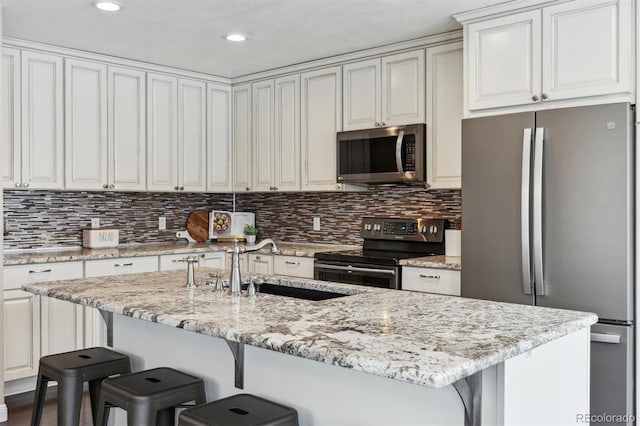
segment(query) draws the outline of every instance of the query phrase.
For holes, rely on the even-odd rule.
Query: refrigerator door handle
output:
[[[529,215],[530,209],[530,182],[531,160],[531,148],[532,128],[525,128],[523,132],[521,191],[521,238],[522,250],[521,248],[522,264],[523,292],[528,295],[532,293],[531,260],[530,251],[530,219]]]
[[[533,180],[533,245],[534,279],[536,294],[538,296],[544,296],[545,292],[543,263],[543,237],[542,233],[543,217],[542,195],[543,187],[543,160],[544,128],[536,128],[535,134],[534,155]]]
[[[590,341],[595,342],[613,344],[620,344],[621,342],[621,337],[620,335],[600,333],[590,333]]]

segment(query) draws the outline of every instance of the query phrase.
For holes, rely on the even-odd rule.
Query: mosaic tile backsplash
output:
[[[101,226],[115,226],[120,227],[120,244],[175,241],[175,232],[185,229],[187,217],[192,210],[199,209],[231,210],[233,197],[229,194],[86,192],[21,191],[4,190],[4,216],[8,233],[4,238],[4,249],[22,249],[52,247],[81,246],[82,228],[89,226],[91,217],[100,217]],[[236,211],[255,211],[257,226],[260,231],[259,238],[270,237],[280,241],[353,243],[361,244],[360,225],[362,216],[389,216],[436,217],[448,219],[450,227],[461,212],[461,192],[457,190],[428,190],[413,186],[393,185],[389,186],[373,186],[370,191],[354,193],[272,193],[238,194],[236,198]],[[158,216],[166,216],[167,231],[158,231]],[[320,216],[322,231],[312,231],[313,216]]]

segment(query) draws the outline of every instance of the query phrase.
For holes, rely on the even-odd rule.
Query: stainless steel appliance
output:
[[[634,160],[633,109],[628,103],[552,110],[462,120],[462,162],[463,169],[462,194],[463,230],[462,249],[464,264],[461,277],[462,296],[500,301],[594,312],[601,318],[591,331],[591,415],[634,414],[634,205]]]
[[[401,259],[431,255],[444,254],[444,219],[387,218],[365,217],[362,222],[361,232],[364,239],[363,248],[358,250],[315,253],[314,278],[320,280],[395,289],[400,289],[401,279],[401,268],[399,263]]]
[[[425,128],[424,124],[409,125],[342,132],[337,133],[337,182],[356,183],[392,183],[409,182],[416,183],[425,182],[426,174],[425,169],[426,157]]]

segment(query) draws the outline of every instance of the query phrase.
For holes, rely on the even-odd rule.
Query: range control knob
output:
[[[429,231],[428,230],[426,225],[423,225],[421,229],[421,233],[424,234],[425,234]]]

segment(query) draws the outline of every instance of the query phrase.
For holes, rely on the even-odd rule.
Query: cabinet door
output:
[[[232,120],[233,124],[233,192],[245,192],[251,190],[252,182],[252,148],[251,123],[252,121],[251,84],[243,84],[245,85],[234,86],[232,90],[233,108]]]
[[[250,253],[248,256],[249,267],[249,271],[253,273],[260,274],[264,274],[273,275],[273,255],[254,254]]]
[[[382,112],[381,125],[386,126],[419,123],[425,122],[425,63],[424,50],[419,50],[388,56],[382,58]]]
[[[148,73],[147,78],[147,190],[170,191],[178,190],[178,145],[177,78],[163,75]]]
[[[120,191],[144,191],[146,187],[146,107],[145,103],[146,95],[145,73],[137,70],[108,66],[108,106],[109,110],[108,125],[109,130],[108,149],[108,183],[110,188]]]
[[[541,10],[535,10],[470,24],[467,29],[468,65],[467,85],[468,89],[468,106],[470,110],[536,103],[539,99],[541,87]]]
[[[275,79],[275,110],[274,177],[275,190],[282,191],[300,191],[300,75],[294,75]]]
[[[178,88],[179,135],[178,154],[178,173],[180,190],[202,192],[206,191],[206,84],[201,81],[178,79]]]
[[[56,56],[26,51],[22,51],[21,60],[21,83],[22,91],[21,102],[22,114],[21,118],[22,132],[22,178],[23,186],[27,186],[32,189],[63,189],[64,172],[63,107],[63,58]]]
[[[461,123],[463,111],[463,89],[460,83],[463,78],[463,50],[461,41],[426,49],[426,56],[427,70],[426,74],[427,86],[426,94],[427,98],[426,106],[427,112],[427,181],[431,188],[461,188]]]
[[[333,67],[301,74],[301,140],[302,162],[302,190],[336,190],[337,167],[336,162],[336,132],[341,131],[342,120],[341,115],[341,67]]]
[[[344,119],[343,127],[345,131],[350,130],[364,129],[376,127],[380,125],[381,117],[381,63],[379,58],[343,65],[343,76],[344,86],[343,97]]]
[[[6,344],[3,345],[4,351],[4,380],[8,381],[36,375],[40,356],[40,296],[20,290],[9,290],[4,292],[4,337]]]
[[[274,80],[268,80],[252,84],[253,115],[253,189],[257,191],[268,191],[273,190],[274,142]]]
[[[84,347],[84,311],[82,306],[69,302],[47,297],[41,297],[41,356],[81,349]]]
[[[207,178],[207,192],[232,192],[231,166],[232,162],[231,143],[231,90],[230,86],[218,84],[207,84]]]
[[[610,1],[594,0],[580,0],[543,8],[543,95],[550,100],[631,92],[632,44],[632,23],[631,2],[627,0]]]
[[[65,188],[91,190],[102,189],[107,183],[107,70],[106,65],[86,61],[65,59]]]
[[[4,47],[2,50],[3,57],[2,80],[2,116],[0,128],[2,156],[3,180],[3,184],[4,188],[15,188],[20,187],[22,183],[21,168],[21,144],[20,121],[20,95],[21,91],[20,84],[20,50]]]

